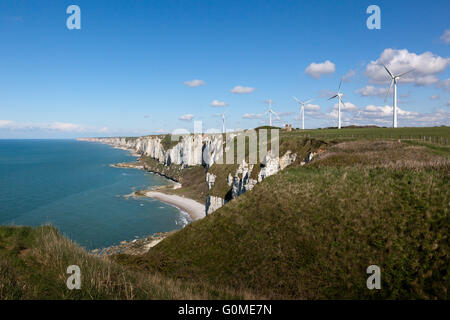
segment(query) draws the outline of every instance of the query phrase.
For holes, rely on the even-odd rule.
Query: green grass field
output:
[[[438,127],[413,127],[389,128],[343,128],[339,130],[333,129],[295,130],[292,134],[302,134],[311,137],[326,139],[366,139],[408,139],[423,140],[425,139],[433,143],[442,144],[450,145],[450,127],[446,126],[442,126]]]

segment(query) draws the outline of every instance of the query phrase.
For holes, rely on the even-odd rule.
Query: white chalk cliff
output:
[[[222,160],[223,153],[222,150],[224,142],[221,134],[215,135],[192,134],[194,135],[183,135],[178,143],[173,144],[172,148],[165,150],[160,136],[147,136],[136,138],[126,138],[122,137],[110,138],[80,138],[79,140],[104,143],[118,148],[130,150],[137,154],[147,156],[156,159],[160,163],[168,166],[172,164],[180,165],[186,167],[198,165],[202,165],[208,168],[214,164]],[[297,155],[288,150],[282,157],[276,156],[271,156],[270,151],[261,162],[260,171],[252,175],[255,165],[246,163],[244,160],[233,174],[229,174],[227,178],[227,183],[231,188],[231,198],[233,199],[245,192],[253,189],[256,184],[292,164],[296,160]],[[213,188],[216,181],[216,176],[208,172],[206,175],[206,180],[208,192],[205,208],[206,214],[210,214],[228,202],[223,198],[211,195],[209,191]],[[309,153],[303,164],[310,162],[315,153]],[[234,139],[236,134],[228,136],[228,140]]]
[[[167,165],[176,164],[185,167],[197,165],[205,165],[210,166],[221,157],[222,139],[221,135],[208,135],[197,134],[193,135],[187,135],[181,136],[181,141],[179,142],[169,150],[165,150],[161,142],[161,138],[157,136],[150,136],[135,138],[91,138],[79,139],[86,141],[105,143],[116,147],[131,150],[138,154],[148,156],[157,160],[162,164]],[[203,158],[203,152],[205,155]]]

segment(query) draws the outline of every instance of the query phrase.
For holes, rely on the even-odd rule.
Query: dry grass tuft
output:
[[[230,290],[224,287],[214,288],[203,282],[194,282],[172,279],[153,273],[133,271],[106,258],[100,258],[90,254],[67,238],[61,236],[55,228],[48,226],[33,229],[26,227],[0,227],[0,299],[123,299],[127,300],[140,299],[209,299],[232,298],[239,299],[256,297],[246,292]],[[82,284],[80,290],[67,290],[66,281],[69,276],[66,272],[68,265],[76,265],[80,267]],[[26,249],[26,255],[22,254]]]

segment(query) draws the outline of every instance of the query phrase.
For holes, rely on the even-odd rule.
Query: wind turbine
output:
[[[225,133],[225,112],[221,114],[222,120],[222,133]]]
[[[399,75],[395,75],[383,64],[384,68],[391,78],[392,79],[389,87],[385,97],[385,102],[392,86],[394,86],[393,97],[393,128],[397,128],[397,80],[404,75],[413,71],[414,69],[411,70],[406,72]]]
[[[225,116],[226,112],[221,113],[215,114],[217,116],[221,116],[222,120],[222,133],[225,133]]]
[[[294,96],[292,98],[298,103],[301,105],[301,109],[300,109],[302,124],[302,129],[304,129],[304,113],[305,105],[313,101],[315,99],[311,99],[307,101],[303,102],[299,100],[299,99]]]
[[[342,100],[343,93],[340,92],[340,90],[342,83],[342,78],[339,85],[337,94],[336,94],[328,99],[329,100],[330,100],[337,97],[338,99],[338,129],[341,129],[341,102],[343,106],[345,106],[344,102]]]
[[[276,116],[279,120],[280,119],[277,113],[272,110],[272,101],[271,99],[268,100],[269,106],[269,110],[263,114],[269,114],[269,125],[272,126],[272,114]]]

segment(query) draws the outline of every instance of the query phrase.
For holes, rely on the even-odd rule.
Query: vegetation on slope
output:
[[[236,292],[230,291],[225,288],[212,288],[202,282],[191,283],[186,281],[172,280],[157,274],[142,273],[128,270],[114,262],[94,256],[61,235],[53,227],[45,226],[36,228],[24,227],[12,227],[0,226],[0,300],[11,299],[217,299],[256,298],[243,292]],[[66,285],[67,278],[71,276],[65,272],[70,265],[76,265],[80,267],[81,273],[81,290],[69,290]]]
[[[279,156],[281,157],[289,151],[297,155],[296,159],[293,165],[297,165],[304,161],[310,152],[317,152],[319,149],[326,150],[328,143],[322,140],[306,138],[299,134],[294,132],[288,132],[281,130],[279,137]],[[227,180],[228,175],[234,176],[235,173],[239,165],[237,162],[237,137],[234,143],[235,149],[234,153],[235,157],[235,164],[214,164],[209,168],[208,172],[216,176],[215,184],[210,191],[210,195],[220,197],[230,201],[231,197],[231,186],[228,185]],[[260,171],[263,166],[260,161],[264,160],[259,158],[259,136],[258,134],[257,161],[249,177],[256,180]],[[266,150],[270,152],[270,143],[271,137],[269,129],[267,140]],[[249,140],[247,137],[246,144],[246,155],[245,160],[249,162],[248,149]],[[256,130],[259,134],[259,129],[266,129],[266,127],[261,127]],[[226,158],[226,152],[224,152],[225,156]]]
[[[237,198],[204,219],[191,224],[160,243],[144,256],[116,256],[117,261],[138,270],[158,271],[174,279],[205,281],[213,285],[228,285],[237,290],[245,288],[257,294],[271,298],[304,299],[320,299],[327,298],[448,299],[449,278],[448,273],[448,234],[450,198],[449,187],[450,166],[448,157],[436,156],[423,147],[388,141],[357,141],[337,145],[305,167],[292,167],[266,179],[251,191]],[[366,268],[373,263],[381,268],[382,290],[368,290]]]
[[[197,165],[199,166],[194,166],[183,169],[180,173],[180,177],[178,181],[182,184],[182,188],[174,189],[170,186],[165,186],[157,189],[160,191],[169,194],[173,194],[186,197],[197,201],[204,204],[206,202],[207,190],[206,181],[205,183],[206,170],[203,166]]]

